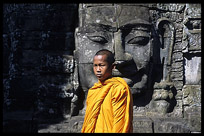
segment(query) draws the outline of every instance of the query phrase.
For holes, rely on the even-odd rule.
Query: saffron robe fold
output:
[[[81,132],[84,133],[128,133],[132,132],[133,108],[133,104],[132,95],[126,82],[122,78],[118,77],[113,77],[109,79],[108,79],[103,83],[99,82],[95,83],[93,87],[89,89],[86,102],[87,107]]]

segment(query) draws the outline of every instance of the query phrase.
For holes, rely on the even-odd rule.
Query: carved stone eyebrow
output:
[[[91,29],[86,29],[91,32],[93,29],[94,28],[95,31],[104,31],[115,32],[119,30],[117,29],[133,29],[138,30],[149,31],[151,26],[151,23],[148,22],[144,20],[140,19],[135,19],[137,20],[133,20],[125,22],[124,24],[120,26],[118,22],[118,27],[110,26],[111,25],[106,25],[99,23],[91,23],[86,25],[86,27],[93,27],[92,29],[90,28]]]
[[[146,31],[150,31],[151,25],[147,24],[128,24],[127,22],[127,24],[120,27],[118,28],[120,29],[124,29],[122,30],[127,29],[139,30]]]
[[[109,25],[106,25],[98,23],[88,23],[90,24],[86,24],[86,25],[83,29],[87,32],[92,32],[103,31],[107,31],[112,32],[117,31],[117,28]]]
[[[102,24],[98,23],[91,23],[93,24],[88,24],[94,26],[96,28],[101,28],[106,31],[117,31],[117,28],[113,26],[109,25]]]
[[[151,25],[149,24],[138,23],[134,23],[130,22],[132,23],[126,23],[126,24],[119,27],[119,29],[132,29],[137,30],[150,31]]]

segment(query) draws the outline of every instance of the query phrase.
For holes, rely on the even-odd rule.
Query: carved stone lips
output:
[[[115,76],[126,77],[130,77],[134,76],[137,72],[137,70],[129,69],[125,69],[121,70],[121,71],[117,69],[113,69],[112,71],[112,75]]]
[[[112,75],[115,76],[126,77],[130,77],[134,76],[137,72],[138,71],[136,67],[136,64],[132,61],[116,61],[115,64],[116,64],[116,68],[114,70],[113,68]]]
[[[129,77],[133,76],[136,76],[136,71],[133,71],[133,70],[130,72],[126,72],[125,75],[121,73],[118,69],[113,69],[112,71],[112,75],[116,77],[121,77],[126,81],[128,85],[131,85],[133,82],[131,78]]]

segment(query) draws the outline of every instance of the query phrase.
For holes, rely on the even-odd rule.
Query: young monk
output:
[[[114,67],[114,55],[109,50],[103,49],[96,53],[93,59],[93,69],[94,73],[98,79],[98,83],[95,83],[93,87],[89,89],[86,102],[87,107],[86,110],[84,121],[81,132],[84,133],[128,133],[132,132],[133,108],[132,110],[133,104],[132,95],[126,82],[122,78],[118,77],[112,77],[112,70]]]

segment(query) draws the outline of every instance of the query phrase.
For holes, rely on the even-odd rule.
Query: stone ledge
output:
[[[133,133],[191,133],[187,123],[184,119],[180,118],[153,118],[141,116],[142,117],[138,116],[133,118]],[[48,123],[43,123],[38,125],[38,133],[80,133],[83,123],[84,116],[77,116],[75,117],[73,117],[70,119],[63,120],[63,121],[56,124],[51,124],[51,125],[47,122]]]

